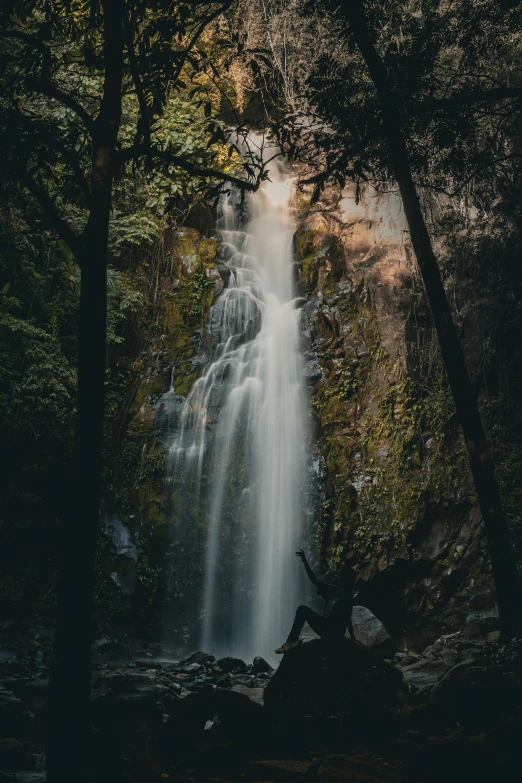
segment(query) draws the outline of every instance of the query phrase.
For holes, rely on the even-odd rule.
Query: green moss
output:
[[[204,268],[199,268],[192,276],[182,287],[178,295],[177,305],[179,314],[182,318],[185,327],[196,327],[204,324],[208,311],[214,300],[214,285],[213,281],[207,278]]]
[[[166,502],[164,481],[166,464],[166,453],[161,444],[156,441],[150,441],[150,425],[143,421],[135,421],[130,427],[120,446],[114,468],[114,484],[108,487],[114,493],[115,511],[125,519],[131,514],[139,514],[153,526],[166,524]]]
[[[195,371],[185,375],[181,375],[181,377],[176,376],[175,382],[174,384],[176,393],[183,396],[186,396],[190,390],[192,386],[197,379],[198,375]]]
[[[158,376],[148,378],[145,383],[145,394],[154,397],[158,396],[164,392],[164,387],[165,383],[163,377],[158,375]]]
[[[184,228],[177,235],[173,244],[173,258],[179,266],[180,262],[180,258],[186,257],[197,256],[199,257],[199,252],[201,241],[201,237],[198,231],[192,228]]]
[[[428,395],[408,377],[400,362],[393,363],[382,345],[377,318],[363,289],[344,298],[339,307],[340,319],[350,345],[349,356],[355,351],[358,358],[337,360],[317,387],[312,401],[321,421],[323,434],[322,449],[330,480],[330,494],[323,507],[317,545],[331,568],[341,561],[344,552],[357,547],[380,549],[383,539],[388,546],[403,547],[408,533],[417,522],[430,498],[454,495],[467,468],[457,432],[448,423],[452,420],[453,402],[446,385],[441,381],[436,391]],[[425,447],[420,433],[429,433],[429,452]],[[357,496],[353,484],[356,477],[359,482]]]
[[[318,243],[317,239],[325,234],[317,229],[312,229],[307,231],[297,231],[295,237],[295,255],[300,264],[300,279],[307,292],[312,292],[315,288],[317,284],[318,274],[317,264],[315,263],[318,249]]]
[[[217,240],[214,238],[205,238],[201,240],[199,247],[199,254],[202,264],[209,268],[215,265],[217,253]]]
[[[300,283],[306,293],[311,294],[316,290],[319,279],[319,272],[321,265],[328,264],[329,272],[327,277],[332,281],[337,280],[344,269],[345,263],[344,246],[339,238],[325,230],[317,229],[297,230],[295,237],[295,255],[300,264]]]

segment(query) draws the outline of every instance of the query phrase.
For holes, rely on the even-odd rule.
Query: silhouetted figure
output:
[[[353,606],[353,585],[355,581],[355,575],[351,569],[342,586],[328,584],[319,580],[312,570],[307,561],[304,551],[301,549],[295,554],[302,560],[308,576],[313,584],[317,586],[317,594],[323,598],[326,603],[322,616],[306,605],[298,606],[292,628],[286,642],[274,652],[282,654],[302,643],[299,637],[306,621],[319,637],[326,639],[340,639],[344,637],[347,626],[351,637],[355,641],[355,636],[351,618]]]

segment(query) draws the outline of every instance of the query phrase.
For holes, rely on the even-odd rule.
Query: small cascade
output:
[[[293,262],[292,181],[283,164],[271,162],[270,177],[255,194],[248,194],[241,210],[248,215],[241,225],[237,193],[223,199],[218,212],[219,255],[230,270],[228,284],[211,309],[208,328],[213,347],[212,362],[203,376],[194,384],[184,404],[169,455],[169,480],[177,503],[183,505],[177,519],[197,517],[206,537],[200,612],[200,647],[215,654],[232,654],[246,658],[261,655],[273,659],[273,649],[282,642],[289,629],[297,603],[302,599],[302,575],[294,553],[304,538],[303,496],[306,465],[306,399],[302,385],[302,362],[300,352],[300,311],[296,309]]]

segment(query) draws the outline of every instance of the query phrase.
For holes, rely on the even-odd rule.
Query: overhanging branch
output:
[[[81,267],[83,259],[84,248],[80,238],[74,233],[69,225],[61,216],[48,192],[33,176],[25,167],[21,167],[17,172],[17,177],[19,181],[31,194],[38,202],[44,214],[52,228],[58,233],[61,238],[69,247],[75,258]]]
[[[94,122],[90,115],[78,101],[74,97],[63,91],[50,81],[40,82],[33,83],[32,87],[35,91],[54,99],[74,112],[82,121],[87,131],[92,136],[94,126]]]
[[[118,153],[117,161],[121,167],[128,162],[144,158],[156,159],[168,164],[182,169],[192,176],[204,178],[216,179],[233,185],[239,189],[245,191],[255,192],[267,175],[263,168],[261,168],[254,182],[248,181],[208,167],[200,167],[192,163],[183,157],[171,154],[168,150],[163,150],[142,144],[124,149]]]
[[[466,106],[483,103],[494,103],[505,100],[522,100],[522,88],[498,87],[487,90],[479,89],[471,90],[467,92],[463,91],[450,96],[441,98],[431,97],[424,102],[424,105],[434,109]]]

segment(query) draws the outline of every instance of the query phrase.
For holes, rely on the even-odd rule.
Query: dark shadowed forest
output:
[[[522,5],[508,0],[2,0],[0,21],[0,783],[308,783],[454,783],[517,779],[522,754]]]

